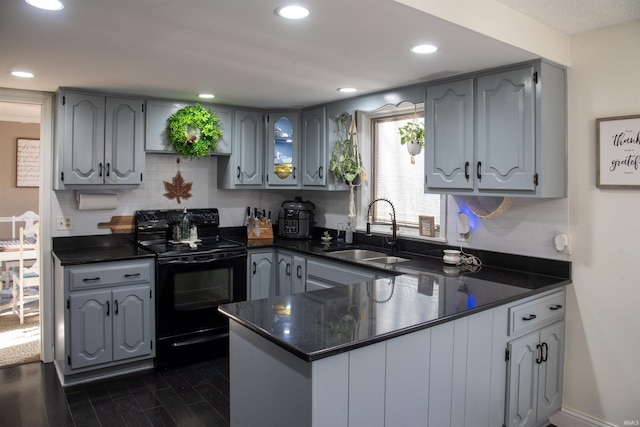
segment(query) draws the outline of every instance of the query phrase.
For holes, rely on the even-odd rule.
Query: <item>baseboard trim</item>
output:
[[[553,415],[550,420],[552,423],[558,427],[616,427],[615,425],[593,418],[585,414],[565,408],[563,407],[560,412]]]

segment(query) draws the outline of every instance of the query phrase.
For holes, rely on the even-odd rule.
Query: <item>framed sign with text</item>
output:
[[[434,216],[419,216],[419,233],[421,236],[434,237],[435,235],[435,231]]]
[[[631,115],[596,119],[596,188],[640,188],[640,115]]]
[[[16,160],[16,187],[38,187],[40,179],[40,140],[19,138],[17,139]]]

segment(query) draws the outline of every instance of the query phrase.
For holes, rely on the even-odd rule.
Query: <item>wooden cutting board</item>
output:
[[[103,229],[110,228],[113,234],[124,233],[134,233],[134,216],[130,215],[131,216],[112,216],[110,222],[104,222],[98,223],[98,228]]]

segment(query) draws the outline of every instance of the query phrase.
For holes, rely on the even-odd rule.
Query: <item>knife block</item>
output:
[[[251,221],[247,224],[247,238],[250,240],[264,240],[273,239],[273,228],[270,220],[262,219],[258,219]],[[258,226],[256,231],[256,223]]]

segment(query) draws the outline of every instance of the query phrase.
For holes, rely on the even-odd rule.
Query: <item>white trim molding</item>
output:
[[[561,427],[616,427],[616,425],[605,422],[591,417],[585,414],[562,407],[561,411],[552,416],[550,420],[554,425]]]

